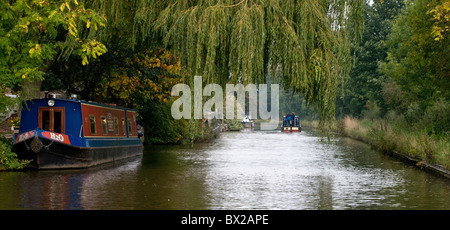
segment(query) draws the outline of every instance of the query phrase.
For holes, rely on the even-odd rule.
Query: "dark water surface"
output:
[[[52,171],[0,172],[0,210],[11,209],[58,209],[133,210],[236,209],[328,210],[369,209],[439,209],[450,210],[450,181],[421,171],[389,157],[374,151],[368,146],[360,142],[345,138],[335,138],[330,142],[317,136],[314,132],[306,131],[299,134],[283,134],[278,131],[265,132],[261,131],[245,132],[247,131],[223,133],[213,143],[197,144],[190,146],[158,146],[145,148],[143,157],[124,163],[89,169]]]

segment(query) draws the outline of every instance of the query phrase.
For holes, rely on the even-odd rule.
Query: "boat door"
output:
[[[38,110],[38,127],[42,129],[42,130],[54,132],[64,134],[65,132],[65,108],[63,107],[40,107]]]

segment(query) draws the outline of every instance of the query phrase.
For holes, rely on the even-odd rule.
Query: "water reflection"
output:
[[[246,132],[224,133],[219,139],[211,143],[198,144],[191,146],[154,146],[146,148],[144,156],[125,163],[97,168],[81,170],[7,172],[0,173],[0,209],[310,209],[314,210],[349,209],[450,209],[450,181],[420,171],[372,150],[365,144],[347,138],[336,138],[328,142],[309,131],[298,134],[283,134],[279,132],[256,132]]]
[[[11,192],[18,192],[19,204],[16,208],[21,209],[43,209],[58,210],[95,209],[101,209],[101,207],[108,207],[112,209],[128,209],[133,206],[123,206],[122,202],[114,202],[121,199],[125,199],[131,204],[133,204],[132,196],[130,196],[134,189],[132,185],[136,181],[130,177],[133,177],[141,161],[136,158],[134,161],[118,166],[111,165],[90,169],[51,171],[28,171],[19,173],[23,177],[17,178],[18,186]],[[113,190],[114,196],[110,195]],[[11,171],[6,174],[13,174]],[[13,206],[9,209],[15,209]]]

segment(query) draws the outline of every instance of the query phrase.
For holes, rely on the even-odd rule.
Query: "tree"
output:
[[[69,89],[79,91],[84,99],[102,99],[95,96],[95,89],[112,73],[110,66],[119,65],[136,53],[144,53],[148,50],[156,50],[162,47],[180,57],[181,64],[187,72],[187,76],[202,75],[205,83],[264,83],[267,73],[277,77],[286,89],[292,88],[295,93],[303,93],[309,103],[316,103],[321,111],[323,121],[334,121],[336,86],[350,70],[350,42],[358,40],[362,26],[363,0],[329,1],[324,0],[306,1],[285,1],[233,0],[199,1],[176,0],[170,1],[136,0],[123,2],[119,0],[105,0],[103,1],[83,1],[85,5],[108,18],[105,28],[89,35],[107,46],[108,52],[85,66],[80,65],[80,57],[70,56],[69,62],[60,63],[49,71],[49,78],[59,78],[56,76],[65,76],[61,83]],[[82,28],[79,33],[85,34]],[[191,79],[186,76],[185,81]]]
[[[58,1],[28,0],[0,0],[0,102],[0,113],[4,107],[9,106],[13,103],[5,97],[3,91],[8,87],[20,93],[22,101],[39,96],[42,81],[48,69],[56,59],[64,59],[73,54],[82,58],[82,64],[88,64],[89,59],[93,59],[106,52],[105,46],[94,39],[80,36],[80,27],[92,28],[96,30],[104,24],[105,18],[93,11],[86,8],[76,0]],[[11,144],[2,138],[0,142],[0,170],[23,167],[27,163],[18,161],[15,154],[11,152]]]
[[[111,66],[108,75],[102,78],[100,85],[96,90],[98,97],[106,101],[112,101],[137,110],[139,119],[145,130],[145,139],[152,143],[175,143],[179,141],[183,138],[183,125],[171,118],[170,111],[171,92],[172,86],[182,81],[181,74],[181,67],[179,58],[167,51],[159,49],[136,53],[132,56],[123,60],[120,65]]]
[[[316,0],[287,1],[233,0],[198,1],[174,0],[172,1],[148,1],[148,7],[140,9],[139,15],[151,15],[150,21],[155,20],[153,28],[156,36],[163,36],[164,45],[181,57],[181,61],[191,75],[202,75],[206,83],[214,82],[220,84],[231,83],[263,83],[267,73],[279,77],[286,88],[292,88],[295,92],[303,94],[308,102],[316,102],[323,116],[321,120],[334,121],[335,101],[338,84],[348,72],[350,68],[350,42],[358,40],[362,26],[363,0],[336,1]],[[142,20],[135,23],[142,25]]]
[[[383,114],[385,113],[385,103],[382,94],[383,86],[385,81],[384,76],[378,69],[378,62],[382,61],[386,61],[387,53],[387,49],[385,42],[391,30],[391,26],[395,18],[400,12],[404,5],[403,1],[395,0],[375,0],[370,4],[366,1],[365,10],[365,23],[364,30],[361,41],[355,48],[355,64],[350,72],[350,76],[344,87],[345,92],[343,101],[339,101],[344,107],[342,113],[351,115],[357,117],[363,116],[370,106],[376,106],[375,103],[380,106]]]
[[[57,58],[63,58],[68,56],[73,53],[81,57],[84,65],[88,63],[88,59],[96,57],[106,52],[105,46],[94,39],[82,38],[79,33],[80,25],[88,28],[92,27],[97,29],[104,24],[105,19],[100,15],[89,9],[85,9],[83,5],[78,3],[76,0],[70,1],[57,1],[23,0],[12,1],[2,0],[0,8],[1,19],[0,24],[1,28],[0,33],[0,74],[1,82],[7,87],[19,89],[22,84],[27,84],[24,88],[26,94],[31,97],[39,95],[40,85],[44,75],[53,61]]]
[[[101,86],[96,89],[96,94],[108,101],[114,101],[130,107],[139,108],[146,104],[141,102],[149,100],[154,101],[167,102],[171,96],[171,89],[173,85],[181,82],[181,67],[179,59],[169,52],[163,50],[149,51],[142,53],[136,53],[131,57],[125,59],[121,65],[112,66],[109,75],[102,79]]]
[[[150,39],[148,35],[152,32],[147,28],[136,28],[142,18],[138,15],[141,8],[147,8],[146,1],[138,0],[129,1],[113,0],[97,0],[93,1],[79,0],[79,3],[107,19],[104,23],[104,27],[93,29],[94,25],[86,26],[82,22],[78,31],[80,36],[85,39],[93,39],[98,42],[105,45],[108,51],[101,56],[86,63],[80,55],[69,55],[64,59],[57,59],[54,64],[49,69],[42,89],[49,90],[54,90],[63,89],[80,95],[83,100],[93,100],[101,102],[107,100],[96,94],[96,89],[101,87],[104,82],[109,78],[111,74],[115,74],[113,70],[117,70],[117,66],[121,66],[138,53],[142,54],[152,50],[158,50],[162,45],[159,39]],[[146,23],[152,23],[152,21],[146,21]]]
[[[394,26],[387,44],[389,49],[388,56],[388,61],[382,64],[383,71],[395,81],[408,96],[411,100],[424,100],[439,97],[449,97],[449,93],[448,89],[450,85],[449,76],[449,64],[447,60],[450,48],[449,44],[448,33],[444,34],[442,38],[436,40],[433,31],[434,20],[430,10],[436,7],[437,1],[419,0],[409,4]]]
[[[434,38],[434,40],[438,41],[444,39],[446,34],[447,36],[450,29],[448,23],[449,25],[450,19],[450,1],[443,1],[442,3],[438,4],[433,8],[428,11],[427,14],[432,14],[434,23],[433,22],[432,34]]]
[[[380,67],[385,74],[392,79],[393,83],[397,85],[401,92],[404,106],[398,107],[408,121],[414,123],[422,120],[422,118],[428,121],[423,126],[439,133],[448,131],[450,111],[449,104],[450,98],[449,61],[450,45],[448,35],[448,27],[450,23],[448,15],[449,5],[448,1],[424,0],[419,0],[412,2],[408,2],[407,6],[393,26],[392,31],[387,42],[388,52],[388,56],[386,61],[380,63]],[[439,128],[433,124],[440,124]]]

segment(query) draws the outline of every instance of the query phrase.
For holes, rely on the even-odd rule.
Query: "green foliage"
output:
[[[139,116],[140,121],[144,127],[147,143],[176,143],[186,136],[185,132],[186,122],[182,120],[177,121],[172,118],[170,107],[170,100],[174,100],[170,97],[171,88],[182,80],[180,73],[181,67],[178,58],[169,52],[162,50],[151,51],[145,52],[136,52],[130,57],[125,58],[122,62],[109,66],[110,75],[102,77],[95,90],[96,95],[106,101],[113,101],[125,106],[135,108]]]
[[[406,121],[418,127],[426,127],[427,132],[435,132],[439,134],[449,132],[448,105],[450,100],[449,61],[450,45],[447,30],[440,30],[438,37],[435,27],[450,22],[443,17],[439,17],[439,12],[445,11],[446,2],[430,0],[419,0],[409,3],[393,25],[392,31],[386,42],[388,49],[386,62],[380,62],[380,68],[392,81],[385,90],[385,99],[389,108],[405,115]]]
[[[351,78],[346,85],[346,99],[342,101],[346,107],[348,113],[365,119],[360,121],[346,116],[340,121],[340,131],[344,134],[368,142],[381,151],[390,152],[394,151],[403,154],[408,155],[420,160],[419,164],[425,162],[440,165],[446,169],[450,168],[449,154],[450,100],[449,61],[449,45],[448,33],[450,4],[448,0],[444,1],[428,0],[405,1],[405,7],[399,11],[402,4],[397,1],[386,1],[373,1],[373,5],[367,6],[366,25],[361,45],[356,51],[356,59],[355,67],[350,74]]]
[[[3,137],[0,137],[0,171],[7,170],[14,170],[21,169],[27,166],[30,163],[27,161],[21,161],[17,159],[17,155],[11,151],[12,147],[11,141],[10,141]]]
[[[98,96],[103,98],[107,101],[111,101],[133,107],[138,109],[143,106],[147,106],[147,102],[142,103],[143,100],[157,101],[166,102],[170,96],[171,90],[173,86],[181,81],[181,67],[178,58],[169,52],[162,50],[137,52],[121,61],[115,65],[110,65],[109,68],[110,75],[102,78],[101,82],[99,82],[95,92]]]
[[[14,101],[9,97],[5,95],[6,91],[6,87],[1,83],[0,84],[0,114],[1,114],[7,111],[7,108],[13,104],[14,104]]]
[[[441,166],[447,170],[450,169],[450,136],[446,134],[440,135],[429,134],[420,129],[413,127],[404,121],[401,115],[397,115],[390,111],[385,119],[365,120],[367,119],[359,120],[347,116],[340,120],[338,131],[343,135],[358,139],[370,144],[377,150],[389,153],[394,152],[415,158],[421,162],[425,162]]]
[[[301,120],[320,120],[320,113],[314,110],[313,106],[309,105],[302,95],[293,94],[291,90],[286,90],[280,89],[279,107],[280,111],[280,119],[282,119],[286,114],[290,112],[294,112]]]
[[[411,101],[420,100],[420,101],[433,100],[442,97],[450,99],[448,73],[449,68],[448,57],[450,45],[447,33],[440,40],[435,40],[433,34],[432,30],[434,23],[432,15],[427,12],[437,4],[437,1],[425,0],[420,0],[409,4],[394,25],[392,32],[387,42],[388,49],[388,58],[387,62],[381,63],[382,70],[396,82]]]
[[[124,104],[137,101],[138,110],[147,111],[168,99],[163,94],[173,83],[158,78],[160,69],[144,67],[152,57],[151,51],[162,47],[177,54],[189,77],[199,73],[207,83],[263,83],[268,73],[278,78],[285,88],[304,95],[307,102],[315,102],[321,112],[323,120],[333,121],[337,86],[350,71],[350,45],[352,41],[358,41],[362,27],[363,0],[330,1],[326,0],[302,1],[259,0],[253,1],[242,0],[188,1],[184,0],[164,1],[142,0],[124,1],[116,0],[88,1],[84,0],[50,1],[28,0],[8,1],[2,0],[0,42],[0,75],[8,87],[20,88],[24,80],[37,81],[44,79],[43,89],[52,90],[61,89],[81,94],[82,99],[113,102]],[[188,122],[192,139],[196,139],[196,133],[203,133],[196,122]],[[158,116],[164,114],[160,108]],[[136,87],[136,83],[145,83]],[[148,121],[154,117],[145,117]],[[144,80],[151,80],[154,85]]]
[[[158,89],[164,82],[154,81],[155,73],[145,74],[156,70],[147,70],[138,62],[130,63],[137,55],[141,61],[151,58],[147,53],[160,47],[173,51],[179,57],[187,76],[202,75],[206,83],[264,83],[266,74],[270,73],[280,79],[286,89],[291,88],[297,93],[304,93],[306,102],[316,102],[325,120],[334,121],[334,103],[337,85],[348,72],[350,65],[350,40],[358,40],[362,26],[363,0],[336,1],[332,2],[323,0],[313,1],[238,1],[234,0],[218,1],[162,1],[140,0],[132,1],[107,0],[103,1],[80,1],[80,3],[108,19],[101,31],[89,30],[87,20],[77,29],[82,38],[95,40],[105,44],[108,52],[87,64],[82,54],[63,56],[68,58],[57,60],[47,73],[48,78],[43,85],[45,89],[53,89],[57,85],[64,85],[64,89],[81,94],[83,99],[121,103],[136,102],[135,98],[145,98],[158,97],[153,88],[132,87],[137,80],[151,79]],[[196,131],[198,125],[190,121],[189,126],[193,133],[202,133]],[[90,52],[82,46],[81,51]],[[154,118],[145,116],[146,121]],[[141,106],[153,105],[147,102]],[[136,74],[138,70],[144,75]]]
[[[433,5],[434,8],[430,9],[427,13],[433,16],[433,22],[434,22],[432,30],[432,34],[434,38],[434,40],[438,41],[444,39],[445,39],[446,34],[447,36],[450,29],[449,27],[450,17],[450,1],[442,1],[442,3],[434,4]]]
[[[188,132],[185,130],[187,121],[183,120],[176,121],[171,117],[170,104],[152,101],[147,100],[148,102],[147,106],[143,106],[139,111],[139,116],[144,119],[141,121],[144,125],[145,135],[145,139],[146,143],[155,144],[160,144],[175,143],[179,142],[182,138],[184,133]]]
[[[440,99],[435,101],[432,105],[428,106],[424,112],[423,118],[420,124],[426,128],[427,133],[435,133],[440,134],[449,133],[450,121],[450,103],[448,100]]]
[[[379,107],[380,116],[386,113],[386,108],[383,96],[383,89],[385,81],[385,77],[378,69],[378,62],[386,60],[387,54],[387,49],[385,41],[391,30],[392,22],[400,12],[404,5],[403,1],[391,0],[379,1],[381,0],[375,0],[372,4],[366,3],[364,16],[365,18],[365,24],[361,42],[355,48],[355,62],[350,74],[349,78],[344,86],[344,95],[342,99],[338,101],[338,106],[342,108],[342,111],[338,111],[338,116],[342,116],[342,114],[347,114],[356,117],[362,117],[369,112],[370,106],[375,106],[375,102]],[[388,97],[388,99],[394,99],[397,97]]]
[[[410,123],[415,123],[421,119],[423,113],[423,109],[421,108],[420,107],[419,103],[415,102],[414,102],[409,105],[408,106],[404,114],[405,116],[406,121]]]
[[[244,127],[241,120],[233,119],[228,119],[226,120],[225,121],[225,122],[227,125],[228,130],[230,130],[234,131],[243,129]]]
[[[264,82],[267,73],[280,78],[284,86],[304,95],[307,102],[316,102],[323,115],[323,120],[334,121],[335,101],[338,84],[348,72],[350,68],[350,40],[358,40],[362,27],[363,0],[345,1],[327,1],[323,0],[311,1],[279,1],[275,0],[267,1],[228,0],[222,1],[179,1],[150,1],[148,6],[139,13],[153,15],[155,35],[163,35],[164,44],[181,57],[181,61],[191,75],[202,75],[207,83],[213,82],[220,84],[240,82],[244,84]]]
[[[143,106],[138,110],[141,121],[145,129],[145,144],[191,144],[193,143],[207,141],[217,137],[217,134],[210,128],[214,126],[208,126],[204,121],[191,119],[189,120],[182,119],[178,120],[173,119],[171,115],[171,106],[174,100],[174,97],[167,102],[153,101],[146,101],[148,102],[147,106]]]
[[[448,5],[447,1],[422,0],[414,1],[407,1],[405,6],[401,1],[387,0],[385,1],[373,1],[372,5],[366,4],[366,24],[361,43],[359,47],[355,48],[356,56],[355,66],[350,73],[350,78],[345,86],[345,92],[343,100],[338,100],[343,114],[349,114],[356,117],[375,119],[381,117],[390,118],[394,113],[398,125],[405,129],[429,133],[443,134],[449,131],[448,112],[449,93],[448,56],[450,44],[448,44],[448,32],[444,29],[448,22],[446,15]]]
[[[0,79],[2,83],[11,88],[17,88],[22,85],[23,81],[27,80],[31,82],[36,81],[41,81],[46,71],[50,65],[56,58],[59,52],[59,57],[66,57],[74,52],[86,58],[94,58],[100,54],[104,53],[106,49],[96,49],[97,52],[91,53],[86,53],[85,47],[95,42],[94,40],[83,38],[79,34],[80,27],[85,26],[86,22],[89,22],[97,27],[102,25],[105,19],[91,10],[85,8],[75,0],[71,1],[54,1],[24,0],[12,1],[2,0],[0,6],[0,51]],[[101,48],[101,44],[96,46]]]

